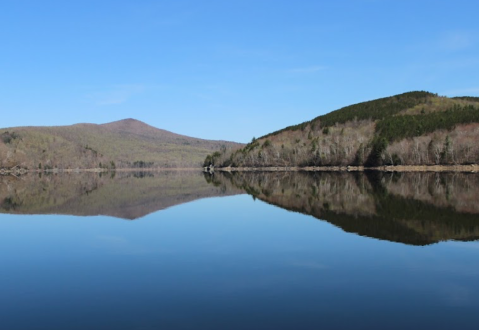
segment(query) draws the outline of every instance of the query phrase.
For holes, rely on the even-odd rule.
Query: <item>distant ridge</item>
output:
[[[172,132],[154,127],[143,122],[132,118],[128,118],[126,119],[120,120],[100,125],[100,126],[112,131],[122,132],[127,133],[145,136],[150,136],[156,138],[164,137],[169,136],[183,137],[188,138],[187,136],[183,136]]]
[[[104,124],[96,124],[82,123],[69,126],[35,127],[17,127],[0,129],[0,168],[7,168],[18,166],[32,170],[73,169],[102,168],[106,169],[121,168],[187,168],[200,167],[207,153],[237,149],[243,145],[238,143],[226,141],[217,141],[201,139],[178,134],[154,127],[133,118],[126,119]]]
[[[241,144],[233,142],[221,140],[207,140],[199,138],[190,137],[185,135],[178,134],[173,132],[155,127],[138,120],[131,118],[125,119],[98,125],[108,130],[115,132],[140,136],[155,139],[160,139],[164,142],[165,141],[178,141],[182,139],[189,140],[199,141],[211,143],[212,142],[222,142],[231,143],[239,145]]]

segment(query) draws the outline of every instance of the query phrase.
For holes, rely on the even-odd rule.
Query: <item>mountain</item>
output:
[[[135,119],[126,119],[106,124],[77,124],[69,126],[47,127],[19,127],[0,129],[0,167],[9,168],[15,166],[31,169],[47,169],[105,168],[129,168],[133,167],[144,168],[161,168],[200,167],[206,155],[217,150],[227,151],[243,146],[235,142],[204,140],[177,134],[153,127]]]
[[[237,167],[342,166],[353,165],[373,167],[383,165],[426,165],[449,164],[479,164],[479,97],[463,97],[449,98],[422,91],[416,91],[352,105],[315,118],[309,121],[274,132],[252,141],[241,149],[214,153],[206,158],[204,164],[208,165],[212,163],[220,167]]]

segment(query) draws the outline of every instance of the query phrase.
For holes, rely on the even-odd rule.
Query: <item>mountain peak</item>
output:
[[[143,123],[144,125],[144,122],[138,120],[133,118],[127,118],[120,120],[114,122],[118,122],[133,123]],[[113,121],[112,123],[114,123]]]
[[[127,118],[120,120],[111,122],[109,123],[102,124],[102,126],[106,126],[123,125],[141,124],[143,125],[150,126],[145,123],[139,120],[132,118]]]
[[[158,133],[158,131],[163,131],[136,119],[130,118],[126,118],[128,119],[124,119],[104,124],[99,125],[110,130],[116,131],[120,131],[129,133],[138,134]]]

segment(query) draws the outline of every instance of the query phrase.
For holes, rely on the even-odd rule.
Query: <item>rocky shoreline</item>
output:
[[[323,172],[339,172],[344,171],[353,172],[372,171],[395,172],[472,172],[474,173],[479,172],[479,165],[475,164],[468,165],[407,165],[385,166],[374,167],[354,166],[319,166],[297,167],[234,167],[214,168],[214,171],[233,172],[250,172],[254,171],[261,172],[259,171],[270,172],[293,171]]]
[[[31,170],[24,168],[16,167],[11,168],[0,168],[0,175],[22,175],[28,173],[70,173],[91,172],[95,173],[106,172],[151,172],[174,171],[201,171],[201,168],[125,168],[107,169],[103,168],[69,169],[59,169],[57,168],[45,170],[46,169],[37,169]]]
[[[28,170],[23,168],[17,167],[19,166],[15,166],[11,168],[0,168],[0,175],[15,175],[13,176],[24,174],[28,172]]]
[[[385,166],[374,167],[354,166],[318,166],[296,167],[225,167],[221,168],[217,167],[205,167],[203,171],[208,172],[218,171],[225,172],[295,172],[299,171],[314,172],[356,172],[371,171],[394,172],[469,172],[474,173],[479,172],[479,165],[475,164],[467,165],[407,165]],[[185,171],[200,170],[197,168],[163,168],[159,169],[145,168],[132,168],[106,169],[102,168],[80,169],[62,169],[40,170],[30,170],[17,167],[12,168],[0,168],[0,175],[19,175],[32,172],[37,173],[54,173],[103,172],[116,171],[121,172],[144,171]]]

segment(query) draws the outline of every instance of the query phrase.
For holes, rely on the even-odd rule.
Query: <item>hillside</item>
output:
[[[93,124],[78,124],[70,126],[46,127],[19,127],[0,129],[0,168],[18,166],[30,169],[46,169],[107,168],[163,168],[200,167],[206,155],[217,150],[225,151],[241,147],[241,144],[224,141],[215,141],[199,139],[181,135],[153,127],[134,119],[126,119],[119,121],[101,125]]]
[[[213,164],[220,167],[317,166],[335,166],[358,165],[364,166],[399,165],[475,164],[479,163],[479,146],[476,142],[479,138],[479,98],[471,97],[446,98],[427,92],[411,92],[352,105],[315,118],[313,120],[283,129],[253,140],[243,148],[235,151],[217,152],[205,158],[205,165]]]

